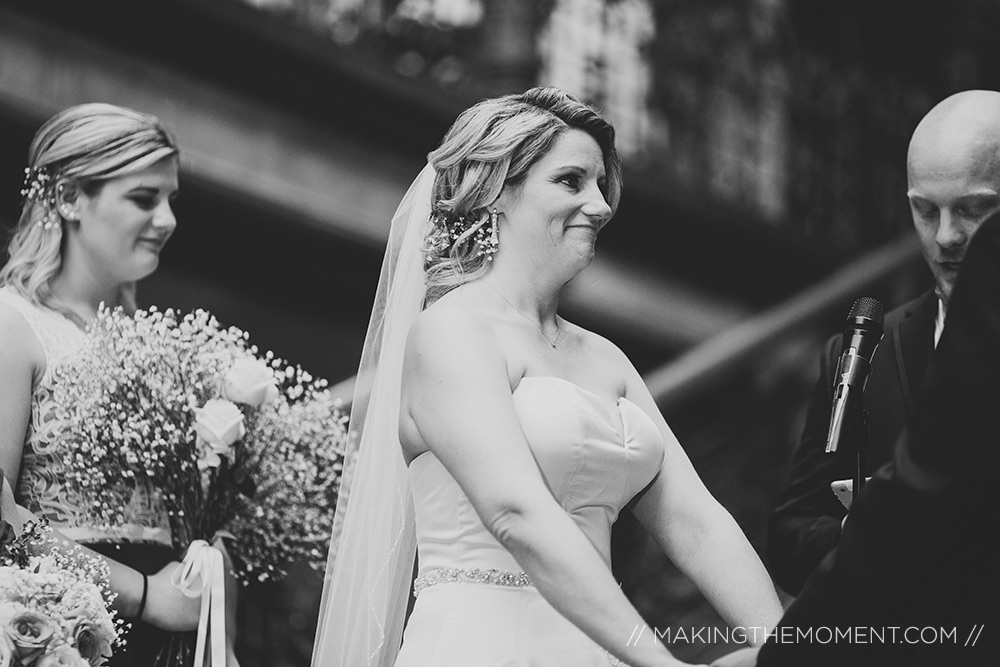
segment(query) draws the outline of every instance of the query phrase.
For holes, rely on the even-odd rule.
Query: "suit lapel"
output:
[[[912,414],[915,399],[920,393],[933,350],[933,340],[937,306],[937,299],[933,291],[929,291],[908,304],[905,314],[898,327],[893,338],[894,352],[899,373],[899,379],[907,414]]]

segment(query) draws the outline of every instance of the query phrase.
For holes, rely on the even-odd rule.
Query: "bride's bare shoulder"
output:
[[[568,321],[563,320],[566,327],[579,342],[586,355],[617,364],[629,361],[619,346],[604,336]]]
[[[451,357],[469,355],[480,355],[500,351],[494,330],[489,324],[488,319],[482,311],[476,307],[476,302],[457,289],[440,299],[422,311],[416,319],[408,335],[407,348],[408,355],[418,352],[422,354],[445,354]]]

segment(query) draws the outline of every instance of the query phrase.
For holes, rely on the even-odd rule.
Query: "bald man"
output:
[[[913,222],[922,245],[924,257],[934,279],[934,289],[886,314],[883,339],[873,361],[870,379],[865,392],[865,406],[869,413],[870,446],[864,475],[870,476],[891,458],[894,445],[913,410],[933,352],[945,322],[952,288],[973,234],[989,215],[1000,209],[1000,92],[975,90],[958,93],[940,102],[920,121],[911,138],[907,159],[908,193]],[[769,569],[781,588],[797,595],[812,572],[838,544],[847,511],[829,488],[832,481],[853,478],[854,442],[844,440],[836,453],[825,454],[832,399],[833,379],[841,352],[842,334],[830,338],[821,359],[821,372],[812,396],[803,434],[793,459],[791,475],[768,526],[766,551]]]
[[[884,667],[888,665],[987,667],[1000,666],[1000,626],[997,602],[1000,597],[1000,570],[995,549],[1000,478],[1000,278],[1000,212],[981,224],[964,257],[957,281],[952,280],[946,324],[932,358],[923,390],[887,465],[881,466],[856,500],[837,548],[820,564],[756,656],[756,667]],[[718,666],[753,665],[752,648],[719,662]]]

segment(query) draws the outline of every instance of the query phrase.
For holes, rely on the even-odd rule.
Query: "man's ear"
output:
[[[79,220],[80,192],[79,186],[72,179],[61,179],[57,184],[55,190],[57,209],[60,215],[67,220]]]

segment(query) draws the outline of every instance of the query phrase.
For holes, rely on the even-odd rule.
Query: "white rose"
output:
[[[245,358],[234,363],[225,376],[224,381],[223,394],[225,398],[235,402],[258,408],[269,403],[277,398],[279,392],[275,382],[273,372],[264,362],[253,358]]]
[[[34,663],[34,667],[90,667],[90,663],[87,662],[73,646],[66,644],[62,644],[52,650],[47,651]]]
[[[210,447],[206,457],[206,463],[203,467],[213,467],[219,465],[219,455],[231,455],[233,444],[245,434],[242,411],[233,403],[224,399],[211,399],[201,408],[195,409],[195,429],[199,438]]]

